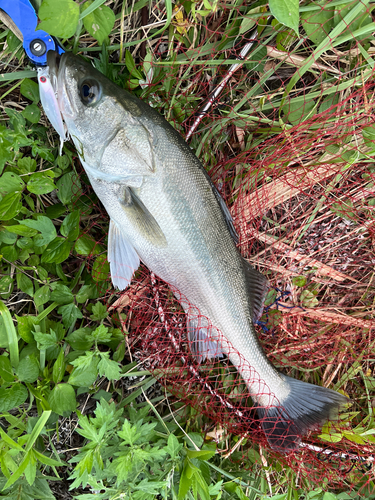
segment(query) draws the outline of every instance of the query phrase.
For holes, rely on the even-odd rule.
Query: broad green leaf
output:
[[[8,357],[3,354],[3,355],[0,356],[0,377],[6,382],[13,382],[15,378],[9,357]]]
[[[107,279],[109,275],[110,269],[109,264],[107,260],[107,257],[104,253],[103,255],[99,255],[96,259],[93,265],[92,274],[92,278],[96,281],[103,281]]]
[[[30,179],[27,184],[27,189],[32,193],[38,195],[47,194],[56,189],[56,186],[51,178],[47,172],[38,172],[31,174]]]
[[[105,319],[108,315],[107,306],[98,301],[93,305],[92,310],[92,314],[89,318],[95,321],[99,321]]]
[[[18,407],[25,402],[28,396],[28,392],[25,386],[21,383],[17,383],[6,389],[0,387],[0,412],[5,412],[17,407]]]
[[[35,229],[41,233],[41,237],[38,238],[37,241],[38,246],[46,245],[55,239],[57,235],[55,227],[51,220],[47,217],[42,215],[38,215],[36,220],[32,219],[27,219],[22,221],[22,224],[28,227]]]
[[[339,103],[339,96],[336,94],[332,94],[332,95],[324,99],[321,103],[319,107],[319,113],[322,113],[326,111],[333,106]],[[334,110],[330,111],[333,113],[336,111]]]
[[[41,22],[38,26],[38,29],[44,30],[51,35],[62,38],[69,38],[75,34],[77,28],[79,17],[79,5],[72,0],[43,0],[38,12],[38,16]]]
[[[36,290],[36,291],[33,298],[36,306],[38,308],[46,303],[51,300],[51,296],[50,287],[46,285],[45,285]]]
[[[179,444],[177,437],[172,433],[168,435],[168,445],[167,450],[173,460],[177,457],[183,446],[180,442]]]
[[[0,178],[0,196],[4,196],[10,193],[22,191],[25,185],[21,177],[16,174],[12,172],[5,172]]]
[[[58,339],[56,334],[53,330],[49,330],[52,332],[50,333],[35,332],[33,333],[35,341],[39,344],[38,347],[40,349],[46,349],[52,347],[56,347],[58,344]]]
[[[115,14],[108,6],[102,5],[96,9],[91,13],[84,17],[83,22],[85,28],[101,45],[106,38],[107,38],[111,31],[114,25],[115,19]],[[88,0],[83,4],[82,11],[84,12],[93,2],[92,0]]]
[[[307,282],[307,278],[304,276],[297,276],[292,278],[292,282],[294,286],[301,287],[305,286]]]
[[[58,197],[63,204],[67,204],[71,202],[74,197],[76,197],[81,190],[81,185],[78,176],[73,172],[68,172],[61,177],[56,183],[58,191],[57,193]]]
[[[41,115],[41,112],[39,108],[36,104],[32,104],[27,106],[26,106],[24,110],[22,111],[22,115],[29,121],[34,124],[38,123],[40,119]]]
[[[7,226],[7,230],[12,233],[22,236],[31,237],[36,235],[37,231],[22,224],[18,224],[18,225]]]
[[[39,364],[37,360],[34,356],[27,356],[20,360],[18,368],[16,372],[18,377],[20,381],[31,383],[35,382],[38,378],[39,374]]]
[[[23,273],[22,272],[18,272],[16,276],[17,276],[17,287],[23,292],[31,296],[32,297],[34,293],[33,283],[31,279]]]
[[[21,192],[15,192],[7,195],[3,197],[3,198],[0,202],[0,220],[6,221],[12,219],[18,214],[22,207],[21,200]]]
[[[34,338],[32,332],[34,329],[34,325],[37,324],[37,320],[35,316],[16,316],[15,317],[17,321],[17,329],[18,333],[23,340],[28,343],[34,342]]]
[[[4,259],[10,262],[15,262],[18,258],[18,254],[17,250],[15,246],[9,246],[11,245],[3,247],[2,246],[1,253]]]
[[[43,254],[41,260],[45,263],[60,263],[65,261],[69,256],[72,244],[66,239],[61,237],[57,237],[51,242],[50,242]]]
[[[48,400],[52,410],[59,415],[66,416],[72,412],[75,411],[77,404],[75,392],[72,386],[68,383],[62,383],[57,385],[56,385],[49,395]]]
[[[18,160],[17,164],[20,174],[25,174],[33,172],[35,172],[37,164],[35,159],[28,157],[23,157]]]
[[[97,250],[98,245],[96,245],[96,241],[90,236],[86,234],[82,234],[76,242],[75,245],[75,249],[78,254],[84,255],[88,255],[98,253],[98,248]]]
[[[39,88],[38,84],[34,81],[28,78],[25,78],[22,82],[20,87],[20,91],[22,95],[28,99],[32,100],[34,104],[38,103],[40,99],[39,92]]]
[[[84,327],[75,331],[68,335],[66,339],[70,346],[75,350],[80,350],[84,351],[88,350],[93,346],[94,342],[90,335],[92,331],[90,327]]]
[[[296,102],[291,101],[285,105],[284,105],[282,109],[285,115],[285,118],[293,125],[297,125],[303,121],[307,118],[313,116],[313,110],[315,106],[315,102],[313,100],[309,100],[306,102]]]
[[[91,284],[93,285],[83,285],[78,292],[76,296],[76,302],[80,304],[84,303],[85,302],[90,299],[93,299],[98,297],[97,288],[96,284]]]
[[[299,15],[299,0],[269,0],[269,7],[272,14],[280,23],[286,26],[292,28],[298,35]]]
[[[325,4],[327,5],[322,5],[322,8],[317,11],[302,12],[301,17],[301,22],[304,29],[307,35],[312,42],[317,46],[324,40],[331,31],[334,25],[333,20],[334,9],[329,7],[329,3]]]
[[[64,304],[68,304],[74,301],[74,297],[73,294],[67,286],[61,283],[54,283],[52,286],[51,300],[58,303],[59,304],[63,305]]]
[[[68,215],[64,220],[61,226],[60,231],[63,236],[67,237],[67,239],[71,241],[75,241],[79,234],[79,230],[80,212],[79,210],[75,210]]]
[[[188,458],[197,458],[201,460],[208,460],[213,456],[215,455],[216,451],[214,450],[192,450],[188,449],[186,450]]]
[[[74,303],[72,303],[65,305],[61,306],[58,310],[58,313],[62,315],[62,319],[65,327],[68,328],[75,324],[76,320],[79,319],[83,318],[82,314],[78,308]]]

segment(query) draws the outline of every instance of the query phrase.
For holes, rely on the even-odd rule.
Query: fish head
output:
[[[132,95],[112,82],[89,63],[82,58],[66,51],[61,57],[56,52],[50,51],[47,56],[47,61],[53,80],[61,113],[69,133],[75,144],[81,159],[92,168],[100,169],[103,151],[113,139],[121,128],[130,127],[141,114],[139,104]]]

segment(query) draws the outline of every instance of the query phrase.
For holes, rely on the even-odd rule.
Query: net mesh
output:
[[[245,457],[252,466],[275,464],[268,477],[273,481],[284,463],[298,473],[298,481],[318,485],[345,486],[370,484],[373,478],[374,438],[366,430],[371,425],[374,345],[374,246],[375,168],[372,157],[375,150],[374,95],[371,28],[366,28],[373,19],[367,5],[357,1],[337,6],[315,4],[303,13],[301,38],[275,21],[267,24],[266,7],[255,7],[249,14],[249,7],[223,5],[191,22],[192,16],[181,4],[173,22],[174,38],[161,37],[150,43],[151,62],[144,72],[149,76],[136,92],[165,116],[184,137],[190,136],[198,117],[202,119],[189,140],[230,209],[239,238],[239,248],[243,256],[270,281],[271,288],[266,298],[265,309],[256,327],[258,337],[270,361],[284,373],[301,380],[344,391],[353,403],[337,421],[304,436],[299,452],[282,455],[270,450],[246,385],[227,357],[198,362],[187,337],[186,314],[179,303],[188,301],[142,266],[135,274],[132,283],[123,294],[108,293],[111,309],[126,333],[130,351],[179,400],[207,416],[203,430],[214,435],[223,428],[242,439],[229,444],[228,457]],[[206,343],[219,337],[227,352],[234,352],[233,346],[191,304],[191,312],[207,329]],[[88,239],[103,231],[104,213],[99,202],[86,230]],[[94,246],[88,264],[99,283],[106,283],[105,260],[97,268]],[[251,53],[235,72],[227,73],[247,43],[253,43]],[[247,365],[247,376],[259,384],[259,393],[268,393],[260,375]],[[213,92],[224,78],[226,83],[216,99]],[[163,16],[157,5],[149,16]],[[87,197],[90,203],[92,190],[83,182]],[[231,34],[227,26],[242,26]],[[203,106],[211,99],[211,107],[203,113]],[[93,243],[105,249],[105,239]],[[135,87],[130,75],[127,86]],[[340,36],[330,38],[335,28]],[[357,16],[349,16],[357,5]],[[136,61],[139,46],[132,52]]]

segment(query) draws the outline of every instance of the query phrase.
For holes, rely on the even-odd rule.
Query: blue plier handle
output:
[[[47,66],[47,54],[48,50],[54,50],[61,54],[65,52],[64,50],[54,38],[43,30],[36,30],[37,26],[37,15],[31,3],[27,0],[0,0],[0,9],[4,11],[13,21],[23,35],[23,46],[26,53],[36,66]]]

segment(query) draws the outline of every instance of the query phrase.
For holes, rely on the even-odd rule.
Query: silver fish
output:
[[[110,216],[108,252],[112,281],[115,287],[125,289],[141,261],[158,276],[181,292],[187,299],[182,305],[187,313],[188,333],[195,355],[202,360],[226,354],[243,378],[253,399],[270,446],[281,453],[297,449],[302,435],[319,426],[327,419],[336,418],[339,407],[348,401],[346,397],[332,390],[299,381],[281,374],[267,359],[258,341],[253,322],[261,313],[268,285],[265,277],[252,268],[241,256],[234,241],[235,232],[229,211],[198,159],[176,131],[154,110],[145,103],[114,84],[80,57],[65,52],[58,66],[50,55],[49,63],[55,76],[58,103],[65,123],[94,189]],[[189,303],[193,305],[218,328],[235,349],[230,350],[222,344],[214,330],[207,333],[208,323],[188,311]]]

